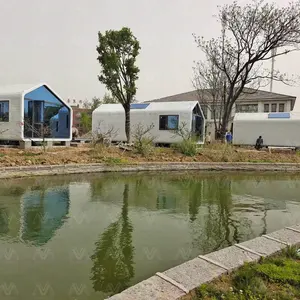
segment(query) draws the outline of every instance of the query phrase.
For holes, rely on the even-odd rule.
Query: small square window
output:
[[[271,106],[271,112],[277,112],[277,104],[276,103],[272,103]]]
[[[9,122],[9,101],[0,101],[0,122]]]
[[[161,115],[159,118],[159,130],[176,130],[178,129],[179,121],[179,116],[177,115]]]
[[[279,112],[284,112],[285,110],[285,104],[284,103],[280,103],[279,106]]]
[[[264,104],[264,112],[267,113],[269,112],[269,104]]]

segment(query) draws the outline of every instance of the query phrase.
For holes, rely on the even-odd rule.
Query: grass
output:
[[[263,259],[258,263],[245,264],[244,266],[232,274],[223,276],[219,279],[211,283],[203,285],[196,290],[195,295],[191,298],[194,300],[198,299],[211,300],[223,299],[226,300],[285,300],[300,299],[300,254],[297,247],[289,247],[278,255],[269,258]]]

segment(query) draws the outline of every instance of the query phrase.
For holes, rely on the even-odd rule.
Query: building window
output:
[[[69,115],[66,115],[66,128],[69,129]]]
[[[161,115],[159,118],[159,130],[176,130],[178,129],[179,121],[179,116],[177,115]]]
[[[254,113],[258,112],[258,104],[240,104],[236,106],[236,111],[240,113]]]
[[[269,104],[264,104],[264,112],[267,113],[269,112]]]
[[[277,104],[276,103],[272,103],[271,106],[271,112],[277,112]]]
[[[284,103],[280,103],[279,106],[279,112],[284,112],[285,110],[285,104]]]
[[[9,122],[9,101],[0,101],[0,122]]]
[[[59,122],[57,120],[56,125],[56,132],[60,131],[59,130]]]

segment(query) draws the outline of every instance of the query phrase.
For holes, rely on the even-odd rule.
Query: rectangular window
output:
[[[69,129],[69,115],[67,115],[66,118],[66,128]]]
[[[236,108],[237,112],[242,113],[253,113],[258,112],[258,104],[239,104],[241,105],[237,105]]]
[[[179,121],[179,116],[177,115],[161,115],[159,118],[159,130],[176,130],[178,129]]]
[[[264,104],[264,112],[267,113],[269,112],[269,104]]]
[[[60,131],[59,130],[59,122],[57,120],[56,125],[56,132]]]
[[[9,101],[0,101],[0,122],[9,122]]]
[[[271,106],[271,112],[277,112],[277,104],[276,103],[272,103]]]
[[[280,103],[279,106],[279,112],[284,112],[285,110],[285,104],[284,103]]]

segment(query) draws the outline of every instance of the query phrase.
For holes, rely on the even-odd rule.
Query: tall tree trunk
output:
[[[124,106],[125,114],[125,131],[127,139],[127,143],[130,143],[131,142],[131,138],[130,123],[130,105],[128,106]]]

